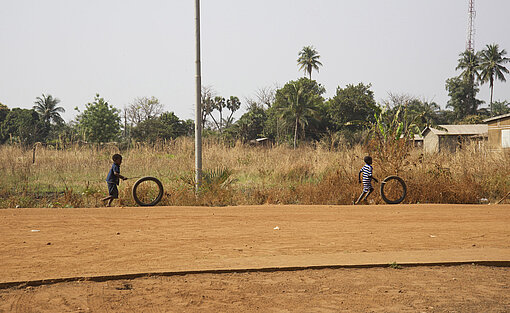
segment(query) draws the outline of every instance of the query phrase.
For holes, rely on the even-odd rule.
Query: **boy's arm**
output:
[[[123,176],[119,173],[118,172],[114,172],[114,175],[118,177],[123,180],[126,180],[127,178]]]
[[[358,182],[361,183],[361,175],[362,171],[360,170],[358,174]]]
[[[372,178],[376,183],[380,182],[373,176],[371,176],[371,180]]]

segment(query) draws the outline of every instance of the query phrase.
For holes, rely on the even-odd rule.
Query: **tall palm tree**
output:
[[[478,89],[476,88],[475,84],[476,84],[475,80],[480,78],[479,68],[480,62],[479,56],[472,50],[466,50],[459,55],[458,64],[455,70],[463,70],[459,77],[463,79],[469,85],[467,104],[468,108],[466,108],[471,114],[475,114],[478,106],[477,100],[475,98]]]
[[[322,64],[319,60],[320,56],[313,46],[305,46],[299,53],[299,57],[297,60],[299,66],[300,66],[299,70],[304,70],[306,76],[306,72],[307,73],[309,74],[310,81],[311,80],[311,76],[313,68],[314,69],[318,71],[319,71],[319,65],[322,66]]]
[[[467,50],[459,54],[458,65],[455,70],[463,70],[460,76],[464,79],[474,84],[475,79],[479,79],[479,57],[473,50]]]
[[[299,126],[303,129],[308,125],[309,119],[317,115],[316,104],[319,97],[311,92],[307,92],[305,86],[297,82],[291,83],[291,85],[289,90],[284,94],[285,101],[285,105],[279,109],[279,116],[286,121],[292,121],[294,128],[294,137],[293,144],[295,150],[297,146],[297,138]]]
[[[57,107],[57,104],[61,101],[57,98],[53,98],[51,95],[47,95],[42,94],[42,97],[37,97],[34,103],[36,104],[33,108],[40,116],[44,122],[49,124],[52,120],[56,124],[64,122],[60,114],[66,111],[61,107]]]
[[[499,47],[496,43],[491,45],[487,45],[485,49],[479,52],[480,64],[480,79],[482,83],[489,83],[489,87],[491,91],[490,101],[491,111],[492,113],[493,94],[494,80],[496,79],[504,82],[506,81],[504,73],[509,73],[509,71],[503,64],[507,63],[510,59],[505,57],[506,53],[505,49],[499,50]]]

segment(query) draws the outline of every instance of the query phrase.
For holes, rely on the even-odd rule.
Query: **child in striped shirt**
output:
[[[363,183],[363,190],[361,194],[354,204],[357,204],[362,201],[366,200],[368,196],[372,193],[374,189],[371,184],[372,179],[376,182],[378,182],[378,181],[372,174],[373,170],[372,163],[372,158],[369,156],[365,156],[364,159],[365,164],[360,170],[358,175],[358,179],[359,183]]]

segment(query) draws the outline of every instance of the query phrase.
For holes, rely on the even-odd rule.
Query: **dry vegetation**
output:
[[[368,153],[361,147],[330,149],[319,144],[300,147],[296,150],[283,146],[271,148],[251,147],[241,145],[227,146],[211,141],[205,142],[203,151],[204,169],[226,169],[232,174],[225,183],[208,185],[199,197],[195,196],[189,181],[194,169],[194,145],[191,139],[183,138],[155,146],[138,146],[120,151],[115,145],[109,145],[101,147],[75,146],[62,151],[38,146],[34,164],[32,149],[27,150],[16,146],[4,145],[0,147],[0,207],[93,207],[102,205],[99,199],[106,194],[105,177],[111,165],[111,154],[120,152],[124,157],[122,174],[129,177],[144,176],[154,176],[162,180],[166,193],[160,205],[208,205],[273,204],[350,204],[357,196],[362,188],[357,182],[358,169],[363,165],[363,156]],[[403,169],[398,173],[406,180],[408,187],[407,203],[479,203],[483,197],[492,202],[500,198],[510,190],[509,165],[510,155],[469,147],[455,154],[426,155],[416,148],[405,159]],[[131,195],[131,187],[135,179],[121,182],[120,191],[121,205],[128,206],[134,205]],[[375,159],[374,176],[380,178],[393,173],[386,169]],[[372,198],[375,203],[382,203],[377,190]]]

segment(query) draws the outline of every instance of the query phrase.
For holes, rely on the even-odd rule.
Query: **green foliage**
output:
[[[351,122],[356,121],[375,122],[374,115],[380,112],[380,110],[375,101],[373,92],[370,89],[372,84],[364,85],[362,82],[357,85],[348,84],[345,88],[338,87],[336,91],[336,95],[328,101],[328,115],[331,120],[335,130],[339,130],[347,128],[354,130],[359,130],[363,128],[363,124]]]
[[[275,103],[272,108],[272,112],[286,125],[292,125],[294,130],[293,141],[294,149],[297,145],[298,131],[300,127],[304,133],[306,127],[312,119],[317,119],[318,117],[317,110],[319,105],[324,102],[322,95],[326,89],[316,82],[306,78],[302,78],[296,81],[291,81],[282,88],[278,90],[277,89]]]
[[[64,123],[54,125],[50,125],[50,131],[47,138],[47,143],[58,144],[68,144],[74,142],[79,139],[79,135],[76,128],[72,124]]]
[[[202,90],[201,100],[202,104],[202,122],[204,127],[207,121],[207,117],[211,118],[215,128],[222,134],[224,130],[233,124],[233,114],[241,108],[241,102],[238,97],[232,96],[228,99],[220,96],[215,96],[215,93],[212,87],[203,87]],[[214,116],[217,111],[219,116]],[[224,113],[226,114],[224,118]]]
[[[9,109],[6,105],[0,103],[0,125],[2,124],[10,110]]]
[[[403,164],[405,159],[409,153],[411,146],[408,142],[413,139],[415,134],[419,134],[421,130],[418,125],[417,121],[422,119],[422,114],[416,115],[410,114],[408,103],[402,103],[395,108],[395,111],[391,110],[384,110],[379,114],[375,114],[375,122],[369,122],[369,148],[385,174],[397,173],[402,170]]]
[[[226,105],[226,99],[220,96],[216,96],[213,100],[211,109],[209,113],[210,116],[213,120],[217,128],[220,132],[220,134],[223,130],[223,126],[222,124],[223,118],[222,113],[223,115],[223,110]],[[219,113],[219,118],[217,121],[213,114],[212,114],[216,109]]]
[[[480,62],[479,56],[471,50],[467,50],[459,54],[458,65],[455,70],[463,70],[460,76],[463,80],[468,81],[473,87],[475,84],[475,79],[478,79],[480,76],[479,70]]]
[[[492,114],[495,116],[506,114],[510,113],[510,102],[506,101],[494,101],[492,105]]]
[[[189,129],[190,125],[186,122],[181,120],[172,112],[166,112],[155,118],[151,118],[139,123],[132,131],[132,138],[139,141],[151,142],[152,143],[161,140],[174,139],[180,136],[188,135],[190,131]]]
[[[480,80],[482,83],[489,83],[489,87],[491,91],[490,103],[492,107],[493,97],[493,88],[495,79],[504,82],[506,82],[505,73],[509,74],[509,70],[502,64],[504,64],[510,61],[510,58],[505,57],[506,53],[507,53],[505,49],[499,50],[499,47],[496,43],[491,45],[487,45],[485,49],[479,52],[479,56],[480,62],[479,66],[480,70]]]
[[[152,96],[151,98],[145,97],[135,98],[135,100],[125,109],[125,113],[128,121],[131,125],[135,126],[142,122],[152,118],[158,117],[163,111],[163,106],[158,99]]]
[[[26,109],[14,108],[6,114],[1,126],[1,143],[5,142],[11,138],[15,141],[27,146],[39,141],[44,141],[49,132],[49,125],[42,121],[36,111],[32,109]]]
[[[404,268],[395,261],[392,263],[388,264],[388,268],[395,269],[400,269]]]
[[[304,72],[309,74],[309,78],[311,81],[311,74],[314,69],[319,71],[319,65],[322,66],[322,64],[319,60],[320,56],[316,50],[313,46],[306,46],[299,52],[299,56],[297,60],[299,66],[300,66],[299,70],[304,70]]]
[[[413,120],[417,127],[422,130],[427,126],[435,126],[441,123],[441,111],[439,106],[434,102],[423,101],[406,94],[396,94],[390,93],[388,99],[383,101],[384,106],[387,110],[386,114],[388,119],[393,119],[398,112],[402,112],[403,108],[405,109],[407,121]]]
[[[244,114],[241,117],[234,125],[232,130],[236,138],[240,139],[244,142],[257,138],[263,134],[264,128],[264,124],[267,119],[266,111],[262,108],[257,106],[251,108]]]
[[[120,121],[119,110],[108,104],[103,98],[98,95],[97,93],[93,103],[88,103],[84,112],[77,117],[77,127],[85,140],[98,143],[103,142],[107,142],[117,140],[120,134]]]
[[[478,106],[484,102],[475,98],[479,90],[476,86],[471,84],[469,80],[466,80],[459,77],[454,77],[446,80],[446,89],[450,98],[447,104],[447,107],[452,108],[454,113],[457,120],[461,120],[465,117],[469,115],[473,115],[477,114]]]
[[[201,189],[207,191],[216,190],[230,186],[234,181],[232,178],[233,171],[225,167],[220,168],[212,169],[202,171],[202,184]],[[187,173],[179,178],[191,188],[195,187],[195,173]]]
[[[42,97],[37,97],[35,102],[35,106],[33,108],[41,117],[42,121],[48,124],[51,122],[58,124],[62,124],[64,121],[59,114],[65,112],[64,108],[56,106],[61,101],[57,98],[52,98],[54,97],[50,95],[46,95],[42,94]]]
[[[464,117],[460,122],[460,124],[483,124],[483,120],[489,117],[487,116],[481,115],[477,114],[479,115],[469,115]]]

